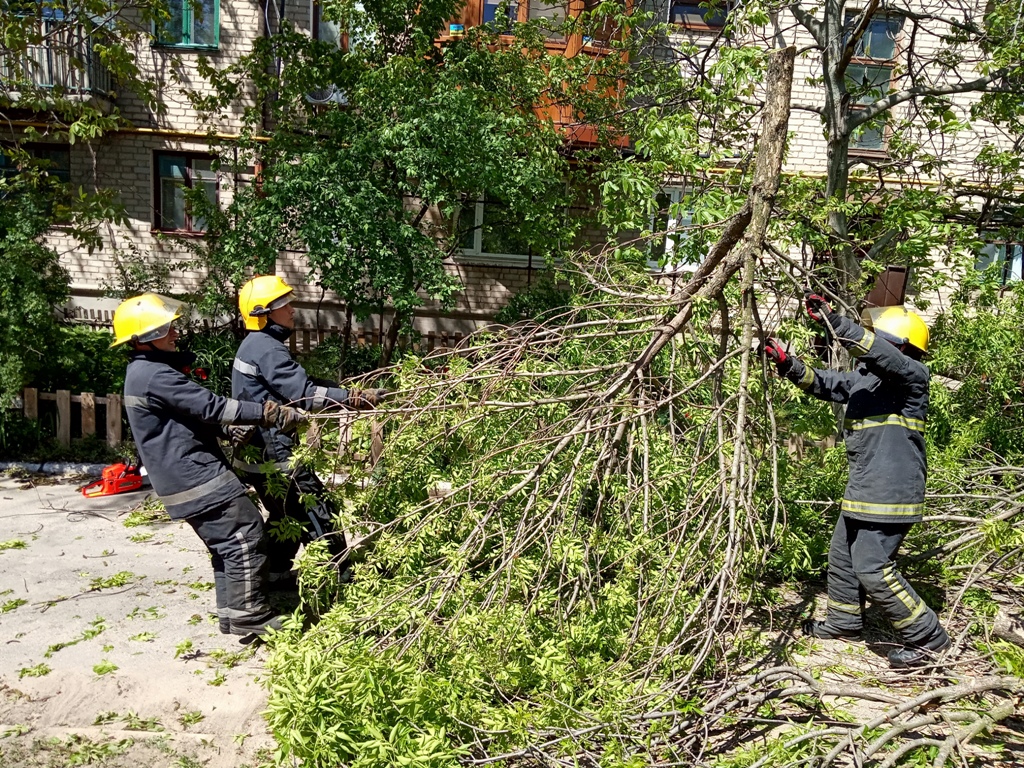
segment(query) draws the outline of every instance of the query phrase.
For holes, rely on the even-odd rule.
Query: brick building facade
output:
[[[151,263],[175,264],[188,254],[161,230],[201,229],[201,223],[191,222],[174,190],[176,184],[203,185],[224,204],[239,185],[250,182],[246,174],[213,173],[208,166],[210,143],[206,130],[185,95],[185,89],[204,87],[196,69],[199,55],[219,69],[250,50],[253,40],[280,26],[280,13],[299,29],[324,37],[333,33],[329,25],[321,23],[311,0],[286,0],[282,5],[245,0],[201,0],[196,6],[207,11],[199,15],[188,0],[182,0],[182,18],[174,18],[172,29],[160,31],[159,40],[134,52],[143,72],[156,78],[166,110],[158,115],[127,93],[112,98],[132,126],[92,144],[66,147],[71,182],[119,189],[128,216],[126,225],[108,225],[103,248],[91,254],[64,241],[58,231],[52,236],[72,277],[72,310],[109,312],[117,303],[103,292],[120,284],[118,261],[138,259]],[[454,311],[443,314],[428,305],[417,314],[415,324],[421,332],[443,329],[465,333],[485,323],[516,294],[537,278],[537,267],[528,254],[487,254],[478,247],[460,254],[448,267],[463,285]],[[299,288],[300,322],[326,327],[343,325],[343,311],[334,297],[306,284],[306,270],[301,253],[281,253],[278,271]],[[792,173],[825,174],[826,148],[819,115],[797,108],[791,117],[791,142],[785,170]],[[645,0],[644,8],[674,25],[676,40],[705,44],[719,34],[722,18],[699,5],[662,0]],[[970,178],[977,153],[986,144],[1007,141],[995,127],[977,121],[971,133],[957,136],[955,147],[936,147],[952,156],[942,173]],[[744,42],[765,46],[785,42],[807,51],[814,42],[787,10],[774,19],[772,27]],[[812,54],[797,58],[794,104],[820,104],[820,61]],[[859,136],[865,160],[885,160],[886,135]],[[460,21],[471,24],[485,19],[498,5],[487,0],[470,0]],[[230,140],[242,127],[237,111],[213,127],[220,140]],[[898,59],[902,30],[880,28],[876,54],[888,34],[893,49],[876,55]],[[169,276],[175,288],[187,289],[199,275],[174,268]],[[924,172],[901,178],[899,183],[928,187],[939,180]],[[979,96],[967,93],[951,96],[955,110],[964,114]],[[867,68],[885,62],[880,60],[860,65]],[[940,44],[935,36],[923,44]],[[531,6],[521,3],[519,14]]]

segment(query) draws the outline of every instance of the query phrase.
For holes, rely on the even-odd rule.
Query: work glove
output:
[[[385,389],[368,389],[366,390],[349,390],[348,405],[353,408],[358,409],[365,409],[372,408],[382,403],[386,397],[391,393]]]
[[[815,322],[822,323],[832,311],[830,305],[824,297],[806,290],[804,297],[804,302],[807,313]]]
[[[229,441],[232,446],[236,448],[241,448],[247,445],[252,439],[256,432],[256,427],[252,425],[228,425],[225,430]]]
[[[784,376],[789,373],[793,365],[793,359],[785,350],[782,344],[777,339],[771,338],[767,338],[762,345],[761,352],[769,361],[773,362],[780,376]]]
[[[308,421],[307,416],[297,409],[268,400],[264,403],[263,416],[260,425],[267,428],[275,427],[285,433],[292,432],[300,425]]]

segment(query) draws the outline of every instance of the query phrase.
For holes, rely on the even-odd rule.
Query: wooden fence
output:
[[[72,404],[80,404],[81,437],[89,437],[97,435],[97,407],[103,407],[106,442],[115,449],[123,440],[122,406],[123,398],[118,394],[109,394],[104,397],[97,397],[92,393],[73,394],[68,390],[59,390],[55,393],[40,392],[35,388],[25,388],[19,401],[15,401],[15,407],[20,407],[25,418],[32,421],[39,421],[39,402],[56,402],[56,439],[61,446],[70,446],[72,438]],[[371,442],[368,456],[354,456],[355,460],[376,463],[383,451],[383,424],[371,413],[365,414],[371,419]],[[351,428],[356,419],[365,415],[352,411],[342,411],[335,416],[339,420],[341,452],[347,452],[351,439]],[[319,444],[322,423],[313,423],[307,436],[308,442],[314,446]]]
[[[55,401],[57,410],[56,437],[60,445],[67,446],[71,445],[72,423],[72,404],[80,404],[81,436],[86,437],[96,436],[97,430],[97,406],[104,407],[106,442],[114,448],[123,440],[122,423],[122,396],[118,394],[109,394],[104,397],[98,397],[93,393],[83,393],[74,395],[68,390],[59,390],[55,393],[40,392],[34,388],[26,388],[23,392],[21,400],[22,412],[26,419],[39,421],[39,401]]]

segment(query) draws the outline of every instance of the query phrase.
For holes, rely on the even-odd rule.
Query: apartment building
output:
[[[980,0],[961,5],[940,0],[883,1],[863,29],[846,72],[846,84],[852,94],[849,114],[858,115],[885,97],[899,95],[893,108],[853,131],[849,144],[850,175],[869,179],[877,189],[939,191],[955,187],[980,210],[986,201],[980,196],[971,198],[970,189],[984,186],[986,180],[976,161],[987,147],[1010,151],[1015,145],[1012,134],[970,113],[983,95],[969,83],[980,75],[976,63],[984,58],[975,46],[950,49],[952,24],[964,28],[980,21],[994,6]],[[764,24],[735,42],[769,47],[794,46],[798,52],[795,69],[790,124],[791,141],[783,172],[824,179],[830,169],[823,111],[827,108],[823,78],[822,43],[796,15],[802,10],[822,20],[820,4],[785,3]],[[710,10],[706,3],[651,0],[644,6],[669,21],[674,32],[668,44],[673,48],[718,45],[731,8],[743,7],[741,2],[726,2],[721,10]],[[997,231],[998,212],[979,228],[978,236],[989,241],[974,257],[977,269],[997,263],[1004,283],[1022,280],[1022,244]],[[907,270],[895,267],[882,274],[869,299],[879,303],[901,303],[906,298],[919,298],[930,304],[927,314],[934,315],[944,304],[945,292],[921,290]],[[941,119],[970,122],[970,129],[947,133],[935,127],[935,117],[922,107],[919,95],[933,92],[946,111]],[[842,30],[848,35],[867,3],[848,1],[841,13]],[[910,162],[893,162],[895,156],[909,141],[921,144],[921,157]],[[678,198],[682,190],[667,186],[666,197]],[[797,259],[808,256],[795,248],[790,255]],[[684,215],[667,224],[687,224]],[[959,56],[959,68],[946,69]]]
[[[172,0],[172,20],[135,52],[140,69],[159,83],[159,96],[167,108],[159,115],[130,94],[119,93],[83,39],[81,55],[90,63],[76,83],[61,81],[69,72],[50,59],[38,76],[59,82],[101,105],[116,106],[132,125],[91,144],[33,146],[33,151],[46,155],[57,173],[77,184],[118,189],[127,211],[127,224],[108,226],[102,249],[89,253],[54,232],[53,238],[72,277],[72,311],[108,313],[117,303],[103,292],[118,285],[121,265],[138,259],[151,264],[175,265],[187,258],[179,239],[203,237],[204,222],[191,217],[184,203],[183,188],[201,188],[223,205],[241,185],[251,183],[251,175],[214,172],[212,164],[210,125],[201,122],[186,96],[185,89],[205,87],[198,73],[199,56],[218,68],[249,51],[255,39],[279,29],[282,19],[320,39],[341,41],[337,27],[323,20],[314,0],[259,3],[254,0]],[[448,267],[463,285],[454,311],[443,313],[428,305],[416,315],[415,326],[422,332],[441,330],[467,332],[487,322],[512,296],[535,280],[539,266],[528,249],[516,249],[514,236],[489,241],[482,226],[493,213],[482,200],[473,212],[477,225]],[[827,148],[822,126],[821,59],[813,36],[788,7],[771,18],[770,24],[735,44],[795,45],[799,50],[786,172],[821,176],[827,172]],[[899,89],[907,75],[906,54],[912,33],[915,55],[939,61],[943,43],[941,32],[914,18],[890,3],[870,21],[847,74],[878,91],[852,108],[864,108],[880,94]],[[716,11],[701,3],[647,0],[636,6],[671,25],[665,52],[685,44],[718,45],[732,5],[728,0]],[[933,147],[949,159],[941,169],[902,169],[892,182],[926,188],[940,184],[939,175],[971,179],[977,154],[989,143],[1004,147],[1009,140],[997,127],[975,120],[972,132],[958,134],[950,146]],[[496,2],[492,0],[469,0],[446,32],[451,36],[508,12],[510,24],[541,16],[556,17],[575,14],[595,4],[590,0]],[[343,325],[343,310],[337,298],[305,283],[307,270],[301,253],[281,253],[277,270],[299,288],[301,323],[326,327]],[[892,127],[906,113],[910,103],[896,106],[889,126],[871,122],[851,138],[850,159],[867,163],[860,170],[884,175]],[[1021,244],[994,240],[979,257],[981,265],[993,261],[1003,264],[1006,280],[1021,279]],[[671,231],[669,245],[685,235],[686,217],[670,204],[680,199],[685,190],[668,179],[660,199],[664,227]],[[564,56],[601,55],[599,41],[577,37],[549,40],[549,50]],[[243,126],[238,111],[225,116],[212,130],[219,145],[228,146]],[[980,94],[968,91],[948,95],[953,112],[965,115]],[[175,288],[188,289],[199,275],[172,266],[168,276]],[[915,11],[934,14],[942,0],[912,0]],[[852,20],[860,10],[851,2],[846,13]],[[935,82],[951,78],[936,66]],[[943,135],[930,132],[927,140],[943,142]],[[577,134],[566,139],[586,142],[587,136]],[[902,292],[898,277],[889,292]],[[985,4],[977,0],[976,16],[983,13]]]

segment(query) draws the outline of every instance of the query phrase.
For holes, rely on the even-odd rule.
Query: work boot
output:
[[[262,617],[256,618],[246,618],[232,619],[230,622],[230,633],[236,635],[243,636],[254,635],[261,636],[271,629],[277,631],[281,629],[283,624],[284,616],[271,613]]]
[[[922,644],[908,644],[901,648],[891,650],[888,654],[888,658],[891,668],[902,670],[923,666],[933,660],[935,656],[950,647],[951,641],[944,629],[940,629],[940,635]]]
[[[860,630],[846,630],[833,626],[826,621],[806,620],[802,626],[802,631],[804,635],[820,639],[840,639],[848,641],[860,641],[862,637]]]

